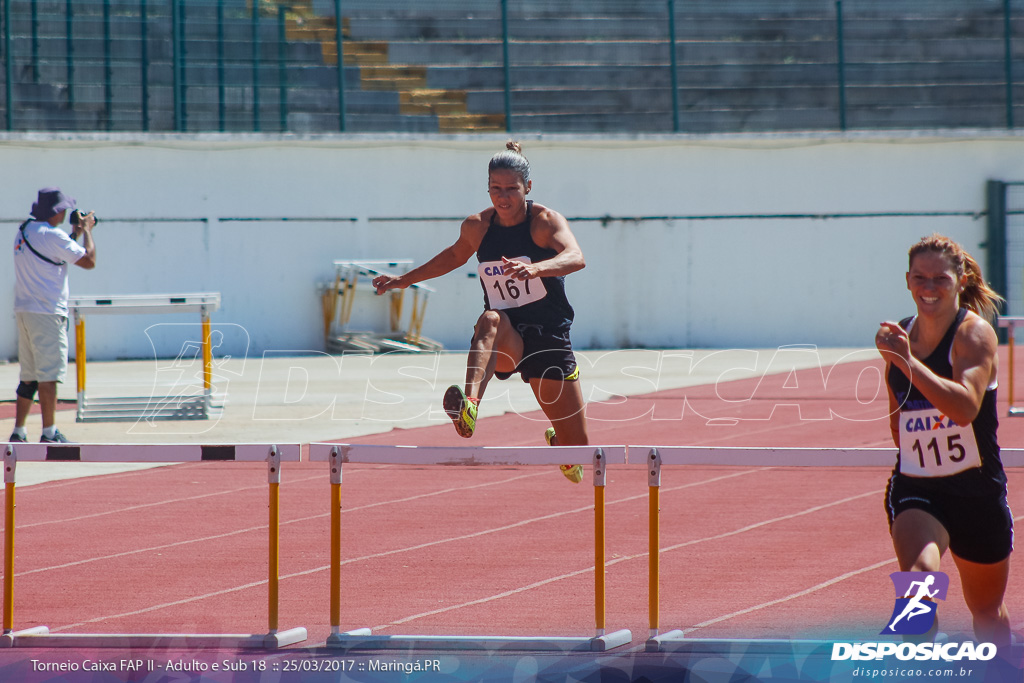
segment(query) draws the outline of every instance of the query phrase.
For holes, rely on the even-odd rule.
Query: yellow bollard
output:
[[[14,565],[15,503],[15,479],[16,457],[13,447],[8,443],[5,450],[3,459],[5,488],[5,518],[3,608],[3,631],[6,634],[13,631]]]
[[[268,628],[271,633],[275,633],[278,629],[279,618],[278,613],[279,583],[278,579],[279,573],[280,541],[277,531],[279,522],[279,483],[270,483],[270,518],[271,534],[269,548],[269,581],[268,600],[269,604],[268,615]]]
[[[605,561],[606,547],[605,500],[605,488],[607,481],[604,452],[600,449],[595,449],[592,463],[595,492],[595,604],[596,637],[601,637],[605,635],[606,608],[606,565]]]
[[[76,313],[75,318],[75,355],[77,382],[77,391],[79,395],[84,394],[86,386],[86,351],[85,322],[84,317],[80,316]]]
[[[649,610],[650,632],[651,637],[658,636],[660,617],[659,611],[660,557],[659,543],[660,515],[660,506],[659,502],[660,490],[659,486],[650,486],[649,491]]]
[[[203,370],[204,388],[208,396],[212,385],[211,379],[212,373],[212,352],[211,343],[210,320],[209,315],[204,306],[202,313],[202,340]]]
[[[661,472],[661,458],[656,448],[652,449],[648,456],[649,496],[649,605],[650,637],[654,638],[658,636],[660,625],[660,498]]]
[[[404,299],[404,289],[397,289],[390,292],[391,297],[389,308],[389,333],[394,334],[401,332],[401,321]]]
[[[597,635],[604,635],[605,625],[606,570],[605,563],[605,486],[596,484],[595,489],[595,611]]]
[[[277,633],[279,621],[279,571],[280,549],[280,516],[279,512],[280,492],[280,455],[276,446],[272,446],[267,459],[268,465],[269,499],[269,551],[268,574],[268,627],[271,634]]]
[[[331,538],[330,581],[331,590],[330,601],[330,616],[332,633],[338,633],[340,629],[340,620],[341,544],[340,536],[341,530],[341,483],[331,483]]]
[[[1008,357],[1009,371],[1008,400],[1011,412],[1014,406],[1014,367],[1015,345],[1015,325],[1010,323],[1008,331],[1008,340],[1009,352]]]
[[[333,636],[340,633],[340,617],[341,605],[340,594],[341,572],[341,494],[342,472],[342,460],[340,448],[335,446],[331,450],[330,458],[331,508],[330,593],[330,610],[331,632]]]
[[[5,537],[4,560],[4,596],[3,619],[3,633],[10,633],[13,629],[13,597],[14,559],[14,539],[15,483],[7,482],[5,486]]]

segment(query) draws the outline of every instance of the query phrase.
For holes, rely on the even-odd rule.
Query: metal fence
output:
[[[1011,181],[989,180],[986,185],[987,205],[986,210],[988,226],[987,235],[988,261],[984,271],[992,287],[1007,299],[1002,311],[1006,315],[1017,317],[1024,316],[1024,181]]]
[[[1024,26],[1022,0],[837,0],[424,0],[2,0],[3,130],[137,131],[450,132],[462,131],[557,132],[739,132],[976,127],[1013,128],[1019,118],[1021,41],[1015,38]]]

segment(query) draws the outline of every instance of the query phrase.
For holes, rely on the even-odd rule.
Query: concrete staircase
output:
[[[347,132],[456,132],[501,131],[640,133],[672,131],[671,49],[667,41],[665,3],[645,0],[594,3],[588,0],[515,0],[509,3],[509,69],[511,121],[505,121],[505,75],[499,0],[343,0],[344,102]],[[31,69],[28,0],[5,0],[12,7],[14,130],[141,130],[143,85],[148,85],[148,131],[173,131],[176,96],[187,101],[185,130],[332,132],[340,127],[334,0],[222,0],[226,18],[219,55],[213,2],[188,1],[187,66],[175,74],[169,4],[149,2],[147,73],[140,68],[141,21],[129,11],[114,13],[107,42],[98,3],[76,0],[73,83],[66,66],[65,0],[39,0],[38,64]],[[734,3],[676,0],[679,130],[696,133],[838,129],[840,119],[835,4],[788,0]],[[849,128],[1003,127],[1006,119],[1002,2],[964,3],[951,0],[848,0],[845,4],[846,121]],[[1017,121],[1023,121],[1024,11],[1017,9],[1012,21]],[[284,9],[286,43],[279,44],[279,9]],[[0,118],[5,112],[4,87],[0,87]],[[104,90],[108,72],[114,86]],[[259,21],[251,16],[256,1]]]
[[[447,133],[464,132],[499,132],[505,130],[505,118],[503,114],[470,113],[467,108],[468,92],[463,89],[428,87],[428,68],[421,65],[391,64],[389,57],[389,42],[382,40],[352,40],[350,22],[342,17],[343,38],[342,46],[345,65],[359,67],[359,87],[365,91],[397,92],[399,96],[399,114],[406,116],[431,116],[436,118],[439,132]],[[287,36],[288,40],[320,43],[324,64],[333,66],[337,64],[337,25],[335,17],[318,15],[314,10],[312,0],[302,0],[288,3]]]

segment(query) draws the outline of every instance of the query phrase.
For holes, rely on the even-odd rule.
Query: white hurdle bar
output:
[[[685,638],[683,631],[678,629],[659,635],[660,607],[660,546],[659,533],[661,469],[663,465],[696,465],[798,467],[879,467],[892,468],[896,462],[896,448],[749,448],[629,446],[629,454],[633,463],[646,462],[649,488],[649,601],[650,635],[644,646],[646,652],[669,652],[694,649],[711,645],[717,646],[735,644],[736,640]],[[822,643],[818,641],[749,641],[771,651],[780,649],[784,651],[797,645],[802,651],[819,647]],[[1024,449],[1010,449],[1002,448],[1000,455],[1004,467],[1024,467]]]
[[[304,641],[308,635],[305,627],[278,631],[279,553],[279,495],[281,461],[300,461],[301,449],[299,444],[275,445],[261,444],[211,445],[127,445],[7,443],[4,447],[5,516],[3,608],[3,632],[0,636],[0,648],[23,647],[121,647],[249,648],[272,649]],[[268,470],[270,520],[269,529],[268,634],[52,634],[46,625],[15,632],[13,627],[15,504],[16,465],[18,461],[151,462],[234,461],[267,462]]]
[[[331,632],[326,646],[347,650],[418,649],[440,650],[576,651],[601,652],[630,643],[633,637],[628,629],[607,634],[605,628],[605,515],[604,492],[607,479],[607,465],[626,463],[626,447],[617,446],[529,447],[462,447],[458,448],[310,443],[310,461],[326,461],[330,463],[331,498]],[[503,466],[582,464],[591,466],[595,491],[595,610],[596,632],[595,637],[436,636],[414,635],[373,635],[368,627],[342,633],[340,629],[341,546],[340,541],[342,464],[351,462],[420,465],[424,464],[466,466],[497,465]]]

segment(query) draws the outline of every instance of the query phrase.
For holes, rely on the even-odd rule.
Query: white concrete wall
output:
[[[57,184],[99,215],[97,269],[71,269],[73,294],[104,294],[220,291],[224,302],[213,321],[226,329],[221,353],[324,349],[317,283],[332,278],[332,259],[406,257],[422,262],[456,239],[460,217],[487,206],[486,163],[491,154],[503,148],[504,136],[364,137],[173,136],[0,134],[0,239],[10,244],[39,187]],[[567,279],[568,293],[578,313],[573,336],[578,347],[761,347],[800,343],[830,346],[869,346],[878,321],[910,312],[903,276],[907,248],[921,236],[938,230],[959,240],[985,264],[985,220],[980,217],[867,217],[820,220],[794,218],[701,220],[573,221],[589,267]],[[963,133],[690,137],[521,136],[533,168],[534,198],[572,217],[753,215],[983,212],[986,179],[1024,179],[1024,136],[997,132]],[[451,348],[464,348],[481,305],[479,286],[468,267],[435,281],[424,333]],[[89,358],[154,357],[146,327],[194,321],[187,317],[134,316],[121,318],[93,316],[88,325]],[[12,266],[0,261],[0,358],[16,357]],[[367,294],[357,303],[356,325],[384,327],[384,306]],[[160,356],[177,354],[177,333],[152,332]],[[301,218],[352,217],[356,221],[302,222]],[[227,218],[282,218],[289,221],[237,222]],[[434,216],[428,221],[383,220]]]

